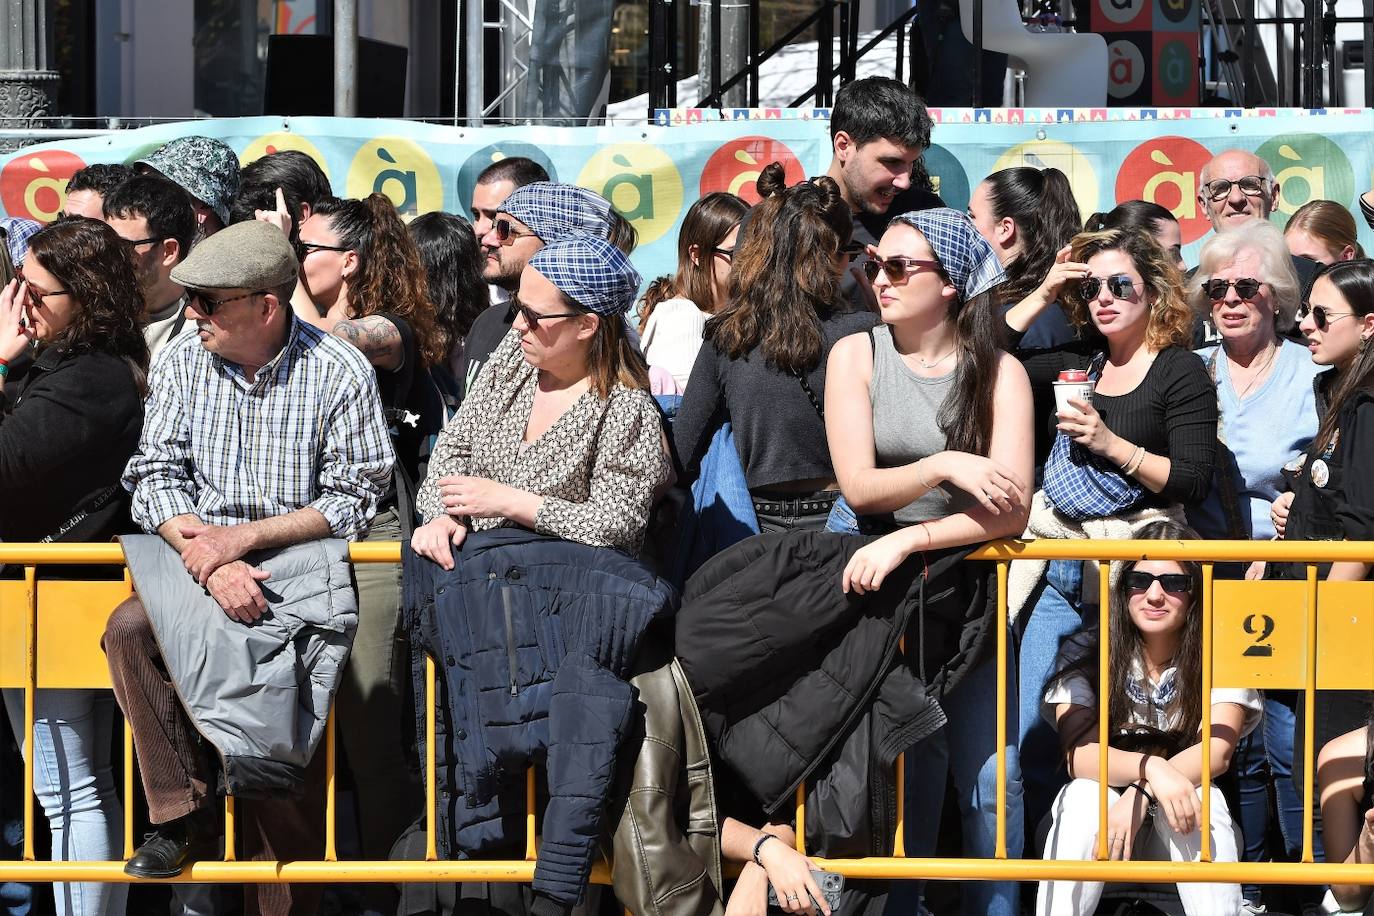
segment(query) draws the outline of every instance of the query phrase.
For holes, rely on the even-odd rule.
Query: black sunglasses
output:
[[[901,256],[895,256],[887,259],[872,257],[863,263],[863,271],[870,283],[875,281],[880,270],[885,273],[890,282],[899,283],[907,280],[910,274],[914,272],[911,268],[925,268],[935,271],[941,270],[942,266],[937,260],[912,258]]]
[[[711,249],[713,253],[722,257],[728,262],[732,262],[733,256],[736,251],[732,248],[715,247]]]
[[[42,306],[46,298],[54,296],[71,294],[68,290],[60,289],[47,292],[41,291],[26,280],[21,269],[17,268],[15,272],[15,279],[22,284],[27,284],[27,294],[33,306],[38,307]]]
[[[523,231],[515,229],[510,220],[506,219],[498,219],[493,222],[493,230],[498,240],[504,243],[516,238],[537,235],[532,231]]]
[[[1212,201],[1218,201],[1228,197],[1233,186],[1238,186],[1246,196],[1262,196],[1266,191],[1266,178],[1259,176],[1246,176],[1235,180],[1217,179],[1209,182],[1203,186],[1204,191]]]
[[[319,250],[342,252],[353,250],[347,246],[331,245],[320,243],[314,243],[302,241],[298,241],[296,244],[299,255],[301,259],[313,252]]]
[[[1258,293],[1263,281],[1252,278],[1243,278],[1232,281],[1225,280],[1220,278],[1213,278],[1206,282],[1203,287],[1210,300],[1217,302],[1224,299],[1229,288],[1234,286],[1237,294],[1243,301],[1251,301]]]
[[[260,290],[235,296],[218,299],[207,296],[202,290],[192,289],[186,289],[188,302],[197,312],[208,317],[213,316],[218,309],[229,303],[261,295],[265,295],[268,291]]]
[[[1354,313],[1333,314],[1324,306],[1314,306],[1309,302],[1302,302],[1297,311],[1297,317],[1300,321],[1305,319],[1310,314],[1318,331],[1326,331],[1329,324],[1347,317],[1353,317]]]
[[[1085,301],[1097,298],[1104,283],[1112,296],[1117,299],[1126,299],[1135,292],[1135,282],[1128,276],[1124,274],[1116,274],[1106,278],[1088,277],[1079,281],[1078,288],[1079,296]]]
[[[164,240],[166,237],[159,236],[135,240],[122,239],[123,244],[129,248],[132,249],[144,244],[156,243]]]
[[[1174,593],[1191,593],[1193,589],[1193,578],[1187,574],[1179,573],[1155,575],[1144,571],[1133,570],[1125,573],[1125,584],[1127,589],[1133,591],[1147,591],[1154,582],[1158,582],[1165,592]]]
[[[578,312],[572,312],[541,314],[524,305],[517,305],[516,309],[524,318],[526,323],[531,331],[538,330],[540,320],[570,317],[577,317],[584,313]]]

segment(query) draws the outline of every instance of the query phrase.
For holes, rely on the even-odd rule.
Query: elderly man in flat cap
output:
[[[482,277],[495,290],[503,290],[506,296],[477,316],[464,342],[463,365],[458,382],[466,390],[511,327],[515,312],[509,301],[519,286],[521,275],[530,258],[549,243],[584,234],[605,239],[628,256],[634,249],[637,237],[633,226],[613,209],[609,201],[592,191],[571,184],[543,181],[520,186],[503,200],[487,232],[479,238],[485,256]]]
[[[368,360],[352,346],[296,319],[287,301],[298,275],[295,254],[281,231],[261,221],[232,225],[199,244],[171,275],[185,290],[197,333],[179,336],[153,361],[142,441],[124,473],[134,517],[147,533],[122,542],[137,594],[114,610],[103,639],[117,699],[131,726],[152,821],[157,827],[125,867],[136,878],[177,875],[215,830],[216,788],[248,800],[243,835],[254,859],[318,857],[322,832],[318,744],[357,620],[345,542],[366,534],[395,462],[375,381]],[[319,896],[308,886],[250,885],[246,891],[249,913],[313,913]]]

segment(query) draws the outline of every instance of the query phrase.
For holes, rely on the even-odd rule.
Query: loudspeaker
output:
[[[329,35],[271,35],[269,41],[264,87],[263,115],[332,115],[334,83],[333,38]],[[404,117],[408,48],[360,37],[358,43],[357,115],[361,117]]]

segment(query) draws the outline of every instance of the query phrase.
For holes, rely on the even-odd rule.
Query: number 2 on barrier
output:
[[[1307,583],[1300,581],[1228,581],[1214,581],[1213,602],[1213,686],[1222,688],[1295,689],[1305,686]]]

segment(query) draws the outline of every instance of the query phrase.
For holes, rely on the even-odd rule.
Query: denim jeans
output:
[[[906,853],[908,857],[934,857],[947,778],[953,780],[961,819],[964,856],[991,859],[995,854],[997,789],[996,694],[996,650],[990,649],[990,656],[973,669],[941,702],[949,721],[932,736],[909,750],[906,756]],[[1024,834],[1020,772],[1015,744],[1016,676],[1014,653],[1009,653],[1007,687],[1008,728],[1006,736],[1007,798],[1006,821],[1008,857],[1017,859],[1022,855]],[[966,881],[961,883],[961,912],[1005,916],[1015,916],[1020,912],[1018,882]],[[914,888],[905,883],[893,885],[887,913],[893,916],[909,916],[920,911],[920,902],[911,900]]]
[[[122,806],[116,794],[110,754],[115,705],[111,691],[84,689],[43,689],[35,696],[34,790],[50,823],[54,861],[111,861],[122,856]],[[129,885],[122,883],[61,883],[52,885],[58,916],[123,916]],[[24,690],[4,689],[4,704],[23,753],[29,754],[29,736],[24,734]]]
[[[1231,770],[1235,776],[1238,816],[1243,838],[1242,861],[1297,861],[1302,845],[1302,802],[1292,782],[1294,712],[1292,691],[1278,691],[1265,694],[1262,724],[1239,742],[1232,759]],[[1274,787],[1279,827],[1283,842],[1283,849],[1269,850],[1267,842],[1270,820],[1269,785]],[[1261,889],[1255,885],[1245,885],[1245,899],[1253,903],[1261,903]]]
[[[1067,777],[1056,729],[1040,715],[1045,686],[1057,669],[1057,657],[1063,640],[1082,627],[1082,562],[1076,561],[1049,561],[1040,596],[1021,613],[1030,615],[1024,622],[1018,653],[1019,715],[1018,748],[1024,791],[1024,816],[1028,836],[1032,837]]]

